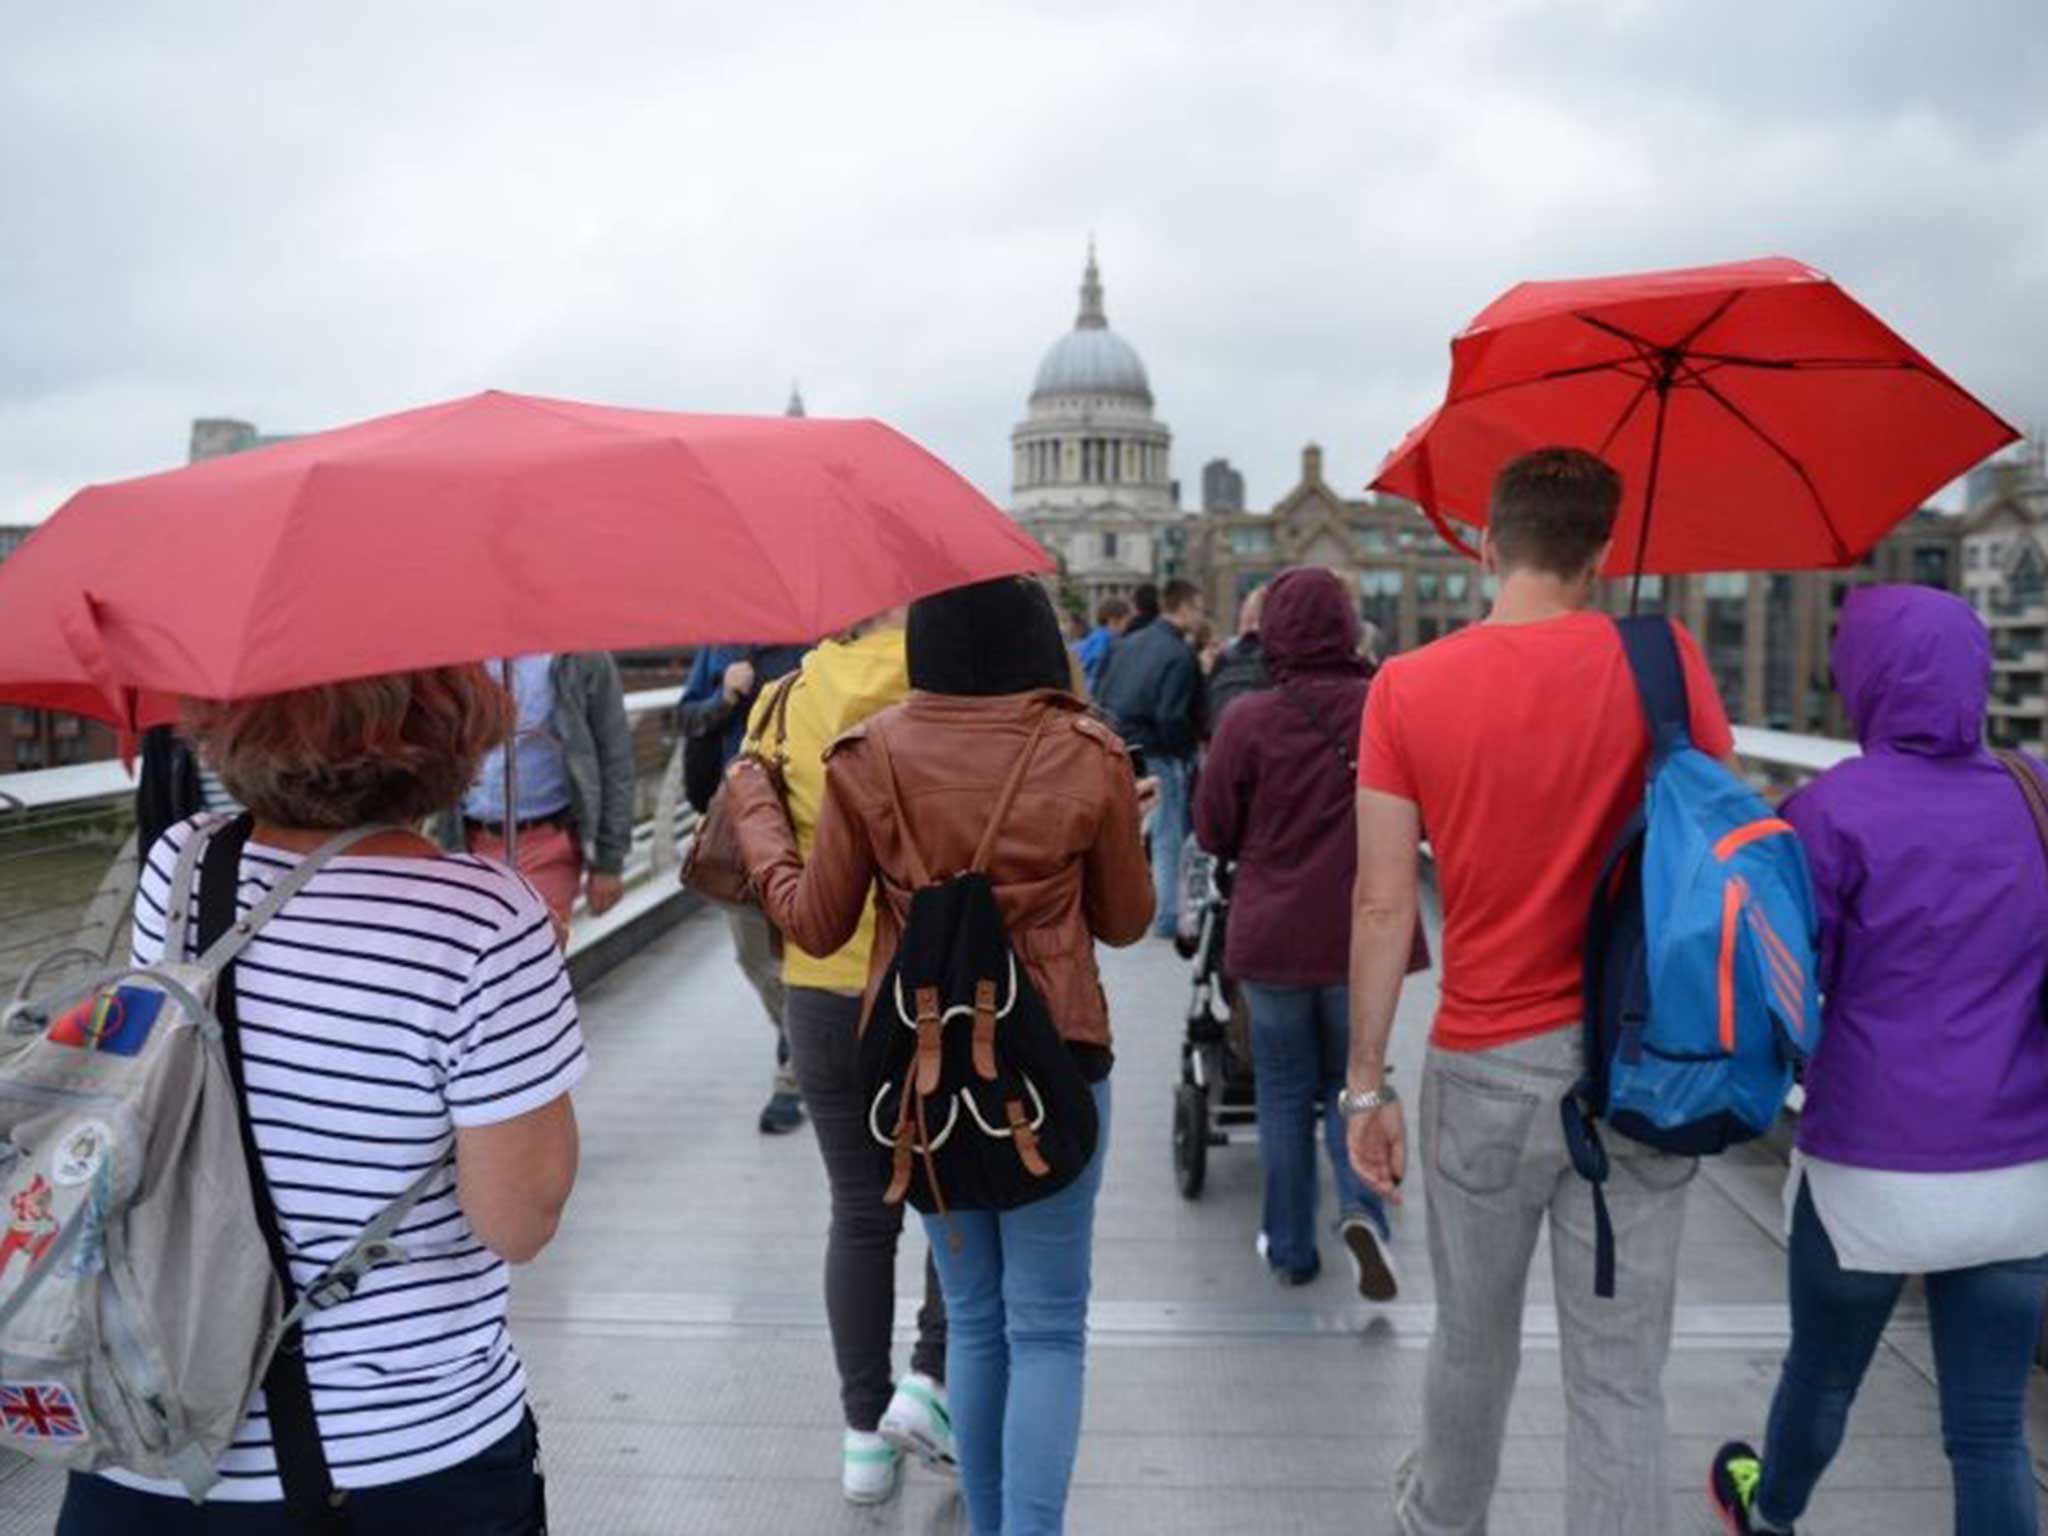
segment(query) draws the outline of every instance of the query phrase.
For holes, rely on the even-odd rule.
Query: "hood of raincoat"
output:
[[[1930,757],[1952,757],[1973,754],[1982,744],[1992,665],[1990,637],[1978,615],[1961,599],[1932,589],[1908,586],[1875,586],[1852,591],[1846,600],[1832,652],[1834,679],[1858,738],[1866,751],[1890,751]]]
[[[1358,654],[1361,625],[1349,591],[1336,575],[1320,568],[1298,567],[1281,572],[1267,591],[1259,632],[1267,666],[1276,678],[1311,672],[1341,672],[1365,677],[1371,670]]]
[[[1033,579],[1007,577],[951,589],[911,604],[907,628],[909,680],[913,688],[928,693],[972,697],[986,697],[1072,687],[1074,668],[1045,588]]]

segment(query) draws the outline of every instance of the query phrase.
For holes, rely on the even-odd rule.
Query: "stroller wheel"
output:
[[[1192,1083],[1183,1083],[1176,1091],[1173,1126],[1173,1153],[1177,1184],[1182,1197],[1191,1200],[1198,1198],[1205,1182],[1207,1153],[1209,1144],[1209,1113],[1207,1092]]]

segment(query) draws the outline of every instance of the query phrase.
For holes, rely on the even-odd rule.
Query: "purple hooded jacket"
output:
[[[2044,982],[2048,982],[2048,863],[2020,789],[1981,743],[1992,662],[1988,634],[1972,609],[1948,594],[1910,587],[1872,587],[1849,595],[1833,650],[1834,678],[1866,754],[1821,776],[1784,806],[1810,857],[1821,914],[1825,1033],[1810,1072],[1799,1145],[1815,1157],[1862,1167],[1915,1173],[1983,1170],[2048,1159],[2048,1020],[2043,1017]]]

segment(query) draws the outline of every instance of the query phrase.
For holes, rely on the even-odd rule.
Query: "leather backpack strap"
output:
[[[910,862],[912,874],[919,888],[934,884],[931,869],[918,844],[903,802],[885,731],[871,726],[864,738],[876,749],[893,812]]]
[[[1994,753],[2001,764],[2014,779],[2026,800],[2044,851],[2048,856],[2048,790],[2026,756],[2018,751],[2000,750]]]
[[[262,1383],[277,1469],[289,1521],[308,1536],[352,1536],[354,1526],[347,1507],[347,1493],[334,1487],[315,1413],[300,1331],[296,1326],[286,1332],[272,1356]],[[276,1210],[247,1110],[247,1091],[236,1004],[236,972],[231,958],[216,978],[213,1011],[222,1028],[224,1052],[242,1112],[239,1119],[255,1214],[288,1309],[298,1302]],[[215,832],[207,844],[200,870],[199,941],[205,951],[232,944],[238,919],[238,892],[241,855],[253,827],[253,817],[245,815]],[[208,955],[234,954],[234,945]]]
[[[974,873],[985,873],[993,856],[995,842],[1019,791],[1047,725],[1048,715],[1041,711],[1025,747],[1013,767],[1000,793],[990,820],[977,849],[970,870]]]

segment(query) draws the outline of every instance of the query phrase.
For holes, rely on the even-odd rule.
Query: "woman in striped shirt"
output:
[[[311,1315],[303,1332],[307,1372],[324,1458],[356,1532],[511,1535],[544,1529],[535,1432],[521,1362],[506,1330],[507,1265],[532,1259],[550,1240],[575,1178],[578,1139],[569,1093],[586,1066],[575,1005],[545,904],[517,873],[468,855],[447,856],[411,831],[388,831],[333,860],[254,937],[234,967],[249,1115],[295,1281],[303,1286],[353,1240],[365,1222],[428,1168],[456,1155],[397,1235],[410,1260],[371,1271],[352,1297]],[[480,667],[464,666],[350,682],[236,703],[192,705],[187,721],[254,826],[241,860],[238,910],[247,913],[298,860],[343,829],[413,824],[456,799],[511,723],[510,701]],[[231,1531],[256,1536],[293,1531],[260,1392],[203,1507],[174,1487],[119,1474],[71,1477],[58,1536]],[[134,957],[139,966],[159,961],[170,905],[172,870],[197,823],[173,826],[151,852],[137,892]]]

